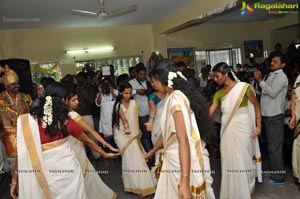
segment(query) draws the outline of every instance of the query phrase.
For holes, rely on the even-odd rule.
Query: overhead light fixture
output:
[[[87,49],[75,50],[66,50],[65,52],[68,54],[77,54],[81,53],[96,52],[105,51],[114,50],[114,47],[110,46],[106,47],[96,48]]]

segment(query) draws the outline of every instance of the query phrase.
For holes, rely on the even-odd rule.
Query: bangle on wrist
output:
[[[152,122],[153,122],[155,117],[153,116],[149,116],[149,120],[147,121]]]
[[[185,178],[183,177],[189,178],[190,176],[185,174],[180,176],[182,177],[180,178]]]
[[[13,186],[17,184],[15,181],[13,184],[13,182],[8,186]]]

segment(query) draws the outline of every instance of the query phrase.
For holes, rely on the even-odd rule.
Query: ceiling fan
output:
[[[72,14],[84,16],[96,18],[99,20],[105,19],[109,17],[113,17],[121,15],[130,13],[136,11],[137,11],[137,5],[133,5],[126,7],[113,10],[109,11],[109,12],[104,9],[104,0],[98,0],[98,1],[100,8],[98,13],[83,10],[73,9],[71,11]]]

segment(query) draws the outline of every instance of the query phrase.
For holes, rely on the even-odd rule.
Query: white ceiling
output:
[[[104,9],[108,11],[133,5],[138,5],[138,11],[115,17],[110,18],[106,21],[97,22],[96,18],[75,15],[70,13],[71,9],[88,10],[86,11],[98,12],[99,8],[97,0],[24,0],[0,0],[0,30],[9,29],[64,28],[79,27],[98,27],[124,25],[151,24],[156,22],[180,8],[193,2],[196,0],[105,0]],[[180,25],[166,32],[169,33],[185,28],[203,23],[219,23],[228,22],[232,23],[237,22],[260,22],[283,16],[285,15],[271,15],[263,10],[255,10],[255,14],[251,13],[241,16],[240,11],[242,0],[238,0],[237,6],[229,10],[206,17],[201,19],[197,18]],[[252,2],[271,3],[281,2],[290,3],[295,3],[299,0],[252,0]],[[204,0],[202,4],[206,4]]]
[[[97,0],[0,0],[0,29],[21,29],[44,28],[59,28],[82,27],[92,27],[124,25],[151,24],[161,19],[171,13],[195,0],[105,0],[104,9],[108,11],[132,5],[138,5],[138,11],[120,16],[110,18],[106,21],[97,22],[96,19],[82,16],[74,15],[70,13],[71,9],[85,10],[95,12],[99,12],[99,6]],[[15,20],[23,20],[22,22],[18,22]],[[33,19],[33,23],[29,21]]]
[[[242,2],[245,0],[237,0],[228,7],[226,8],[220,8],[214,11],[210,11],[210,13],[206,16],[201,16],[198,18],[193,19],[170,29],[162,34],[170,34],[177,31],[195,26],[205,23],[256,23],[268,21],[271,21],[277,18],[285,17],[289,14],[271,14],[267,11],[263,9],[254,9],[254,12],[241,15]],[[298,3],[299,0],[251,0],[249,4],[253,9],[253,4],[257,2],[264,4],[286,3],[287,4]],[[292,11],[289,15],[296,15],[300,16],[298,11]]]

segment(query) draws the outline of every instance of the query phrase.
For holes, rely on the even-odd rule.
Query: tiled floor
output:
[[[105,160],[102,159],[92,162],[97,170],[102,171],[100,175],[103,181],[117,193],[119,199],[139,199],[141,198],[133,194],[124,192],[121,177],[121,160]],[[294,184],[291,170],[288,168],[286,181],[284,185],[274,185],[265,181],[256,184],[256,193],[254,198],[259,199],[300,199],[300,191],[298,191],[298,187]],[[212,169],[215,173],[213,175],[214,181],[213,186],[215,193],[216,197],[219,198],[220,180],[220,160],[211,156],[211,165]],[[9,199],[9,187],[8,185],[10,180],[8,180],[5,185],[5,188],[1,191],[0,195],[0,199]],[[264,161],[263,167],[266,167],[268,160]],[[149,196],[144,199],[152,199],[154,196]],[[101,199],[101,197],[98,198]]]

